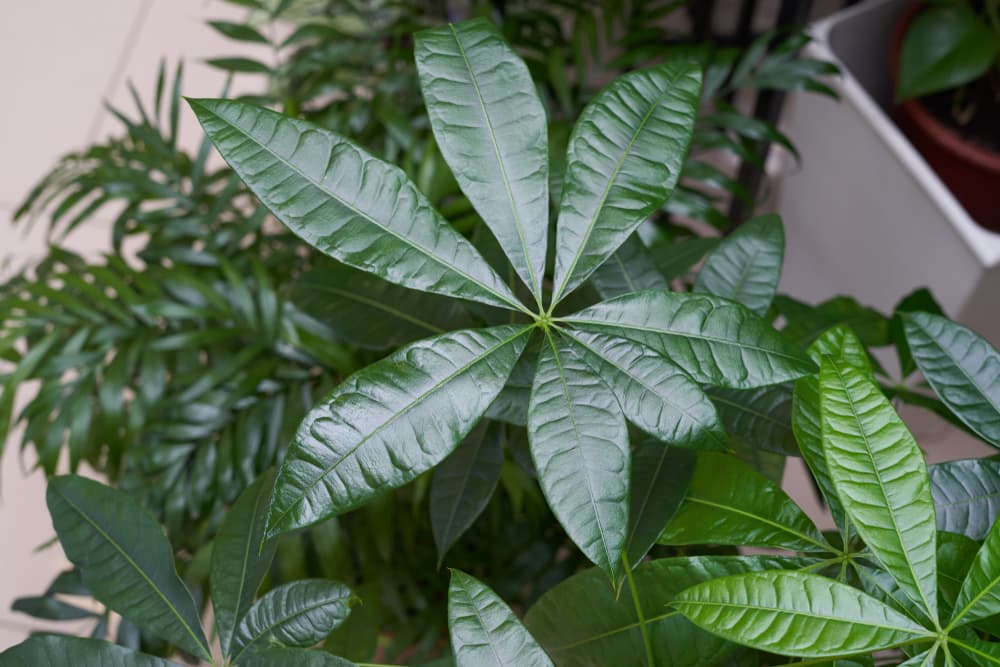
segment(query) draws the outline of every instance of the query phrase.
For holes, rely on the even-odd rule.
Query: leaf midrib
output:
[[[829,553],[836,553],[830,546],[819,541],[782,524],[770,520],[765,517],[742,510],[733,506],[715,502],[689,494],[684,500],[703,504],[716,509],[726,510],[749,518],[754,519],[788,534],[799,538],[812,544]]]
[[[485,634],[487,638],[487,642],[493,655],[497,665],[503,667],[505,664],[498,654],[493,638],[493,636],[485,622],[479,608],[464,581],[460,581],[459,584],[468,601],[469,606],[471,606],[476,616],[477,621]]]
[[[390,306],[385,302],[363,296],[357,293],[316,282],[314,283],[306,283],[310,288],[319,291],[330,292],[337,295],[383,311],[398,318],[425,329],[435,335],[446,333],[446,330]]]
[[[210,659],[210,653],[205,645],[198,637],[179,611],[130,556],[110,535],[79,506],[67,497],[64,493],[59,492],[59,496],[84,519],[125,559],[162,601],[179,621],[195,643],[203,652],[202,658]]]
[[[274,520],[268,523],[272,526],[277,525],[298,505],[304,501],[306,497],[319,483],[325,477],[370,440],[383,429],[418,405],[431,394],[437,391],[473,366],[481,362],[503,347],[530,331],[532,327],[524,326],[518,332],[481,353],[465,364],[454,371],[411,401],[403,408],[363,437],[359,442],[317,476],[315,480],[303,489],[298,499],[294,502]]]
[[[517,310],[524,312],[528,312],[525,307],[514,298],[503,295],[465,272],[456,266],[447,263],[432,252],[413,240],[380,223],[368,214],[349,203],[336,194],[327,190],[288,160],[275,152],[267,145],[259,141],[248,132],[232,123],[222,116],[214,111],[206,109],[227,126],[244,137],[258,147],[268,153],[276,160],[321,192],[338,202],[342,206],[381,230],[419,251],[433,262],[458,275]],[[352,142],[346,142],[354,148],[359,149]],[[483,262],[483,267],[492,272],[487,265]],[[436,210],[431,215],[437,215]]]
[[[264,494],[262,492],[255,495],[253,509],[251,515],[252,518],[250,531],[248,532],[240,572],[239,587],[237,592],[236,603],[233,610],[233,619],[226,645],[227,648],[231,647],[232,643],[236,636],[238,626],[242,618],[238,617],[239,611],[246,582],[246,574],[249,568],[249,560],[258,510],[260,506],[260,500]]]
[[[272,623],[265,626],[255,635],[250,638],[250,639],[233,658],[233,663],[238,663],[238,660],[248,648],[267,635],[275,628],[293,619],[303,616],[323,607],[329,605],[340,603],[344,600],[350,598],[350,594],[326,598],[293,611],[279,618]],[[252,630],[248,626],[247,630]]]

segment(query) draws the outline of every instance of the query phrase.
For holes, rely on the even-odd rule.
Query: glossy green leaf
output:
[[[1000,448],[1000,353],[975,332],[946,318],[925,313],[902,314],[905,333],[914,360],[925,378],[945,404],[970,428],[990,444]]]
[[[725,577],[697,585],[679,594],[672,605],[697,625],[730,640],[770,652],[803,657],[830,657],[883,649],[931,635],[928,631],[888,606],[854,588],[814,574],[783,571],[767,571]]]
[[[955,625],[965,624],[1000,613],[1000,522],[995,522],[982,544],[963,583],[954,607],[951,623]]]
[[[703,452],[698,455],[698,461],[684,501],[658,540],[662,544],[676,545],[699,544],[723,544],[743,546],[774,547],[800,551],[832,551],[812,522],[778,485],[766,479],[731,455]]]
[[[415,60],[431,126],[438,145],[461,188],[499,242],[515,270],[541,304],[548,231],[548,167],[546,114],[526,66],[488,19],[476,19],[422,31],[415,35]]]
[[[269,40],[257,30],[249,25],[236,23],[225,21],[209,21],[208,25],[223,35],[235,40],[240,41],[263,44],[269,43]]]
[[[763,450],[789,456],[799,456],[799,449],[791,426],[793,394],[792,384],[785,383],[748,390],[712,389],[707,393],[716,407],[720,420],[729,434],[743,441],[748,448]]]
[[[593,568],[568,578],[547,591],[529,610],[524,623],[560,667],[589,667],[646,664],[639,611],[627,592],[619,592],[599,569]],[[673,667],[701,667],[714,664],[734,648],[731,643],[698,628],[669,606],[679,592],[696,584],[723,576],[761,570],[801,567],[809,563],[803,559],[783,558],[770,556],[716,557],[697,557],[660,559],[641,563],[633,572],[643,621],[649,637],[655,664]]]
[[[524,310],[513,294],[468,241],[458,234],[434,209],[400,169],[375,158],[351,141],[305,122],[236,101],[216,100],[189,100],[199,120],[218,150],[255,194],[290,229],[319,250],[344,263],[376,274],[387,281],[420,290],[478,301],[491,305]]]
[[[931,293],[927,288],[919,288],[908,294],[899,301],[894,308],[890,324],[890,335],[894,346],[895,346],[900,367],[900,377],[905,379],[917,369],[909,349],[902,320],[902,313],[925,312],[941,316],[946,315]]]
[[[776,292],[781,273],[785,242],[782,221],[777,215],[767,214],[748,221],[738,226],[732,234],[724,239],[708,257],[699,273],[694,287],[695,291],[714,294],[743,304],[750,310],[762,316],[766,314]]]
[[[537,350],[531,345],[520,358],[511,373],[503,389],[487,410],[485,417],[517,426],[525,426],[527,422],[527,414],[532,386],[537,365]]]
[[[948,643],[954,653],[963,659],[962,663],[963,667],[967,664],[971,666],[987,666],[1000,665],[1000,643],[986,642],[974,639],[958,638],[953,636],[948,638]]]
[[[275,551],[275,543],[264,539],[267,526],[267,512],[275,476],[273,470],[265,473],[241,494],[222,522],[212,548],[210,587],[216,628],[223,654],[228,655],[238,624],[253,602],[256,592],[267,574]]]
[[[515,325],[455,332],[412,344],[354,374],[310,411],[296,433],[280,469],[269,513],[269,535],[305,526],[361,505],[390,488],[401,486],[444,459],[461,439],[465,437],[500,392],[526,343],[530,328]]]
[[[694,63],[674,61],[648,69],[629,73],[617,79],[594,98],[580,115],[569,141],[566,172],[557,224],[557,241],[553,303],[557,303],[587,279],[636,229],[642,222],[671,196],[688,149],[698,107],[701,82],[700,70]]]
[[[980,550],[980,544],[962,534],[939,531],[937,539],[937,549],[939,601],[942,619],[951,615],[957,601],[964,582]]]
[[[451,547],[473,523],[487,505],[496,487],[504,460],[503,451],[503,427],[501,423],[482,421],[435,470],[431,481],[430,502],[431,526],[440,562]]]
[[[715,296],[648,290],[625,295],[590,307],[563,319],[579,329],[625,337],[650,347],[666,356],[698,382],[733,388],[749,388],[783,382],[815,372],[815,366],[805,353],[787,342],[763,320],[740,305]]]
[[[541,486],[549,505],[567,533],[587,557],[613,577],[621,565],[621,554],[625,544],[629,506],[629,446],[625,421],[618,403],[602,380],[574,351],[570,342],[558,335],[549,335],[540,354],[528,415],[528,429],[531,451]]]
[[[394,285],[373,275],[338,262],[321,260],[316,266],[299,277],[293,284],[292,300],[299,309],[331,329],[334,334],[355,345],[370,349],[388,349],[450,330],[472,326],[472,320],[459,301]]]
[[[448,601],[448,616],[450,636],[457,667],[484,667],[492,665],[499,667],[552,667],[552,662],[536,641],[511,610],[488,586],[459,570],[452,570]]]
[[[638,564],[657,540],[685,497],[696,463],[695,453],[687,449],[671,447],[654,439],[647,439],[637,446],[632,455],[632,476],[628,531],[625,550],[629,562],[633,568]]]
[[[773,301],[774,308],[787,322],[782,331],[789,340],[800,345],[807,346],[817,339],[823,332],[834,326],[842,325],[850,329],[866,346],[873,347],[890,344],[889,319],[879,312],[861,304],[851,297],[842,296],[834,297],[817,305],[812,305],[797,301],[783,294],[777,294]]]
[[[57,635],[48,635],[38,634],[0,653],[0,667],[69,667],[79,665],[89,667],[179,667],[176,663],[133,651],[127,648],[99,640]]]
[[[707,449],[725,449],[727,439],[714,406],[700,387],[672,362],[654,350],[630,340],[609,335],[569,330],[565,334],[579,350],[579,356],[592,367],[611,388],[626,418],[647,433],[671,445]]]
[[[828,471],[837,493],[855,528],[873,554],[899,583],[906,594],[933,617],[937,615],[936,525],[928,475],[922,452],[902,421],[868,374],[844,362],[827,356],[821,364],[820,383],[822,435]]]
[[[192,654],[208,660],[210,653],[191,594],[178,577],[174,566],[173,553],[159,524],[127,494],[82,477],[69,475],[52,478],[49,483],[46,498],[55,529],[68,559],[80,569],[84,584],[100,602],[159,637],[170,641]]]
[[[819,378],[811,375],[799,379],[794,386],[791,424],[801,454],[816,481],[837,524],[843,531],[845,524],[844,509],[828,473],[822,439],[822,428],[820,410]],[[815,363],[820,364],[823,355],[833,355],[870,373],[870,366],[865,348],[851,330],[845,326],[839,325],[826,330],[809,346],[808,353]]]
[[[310,650],[286,648],[269,648],[249,654],[243,658],[239,667],[356,667],[355,663],[321,650]]]
[[[938,530],[962,533],[978,542],[984,539],[1000,512],[1000,462],[986,459],[970,459],[946,462],[929,466],[931,490],[935,505]]]
[[[601,298],[606,299],[641,290],[658,289],[668,289],[667,279],[660,272],[647,248],[637,234],[633,234],[589,277]]]
[[[980,16],[973,7],[962,4],[943,3],[929,7],[918,13],[906,30],[901,47],[896,96],[896,100],[904,100],[954,88],[972,81],[985,74],[1000,56],[1000,42],[997,38],[995,25],[992,29],[985,16]]]
[[[353,599],[351,591],[341,583],[319,579],[306,579],[285,584],[270,591],[254,603],[240,622],[233,640],[231,654],[238,665],[241,657],[274,644],[287,647],[308,647],[319,643],[348,617]]]

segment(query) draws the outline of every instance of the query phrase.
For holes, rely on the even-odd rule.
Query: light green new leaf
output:
[[[510,325],[478,330],[457,331],[414,343],[354,374],[312,409],[301,423],[279,471],[269,513],[269,535],[302,527],[357,507],[388,489],[405,484],[444,459],[477,422],[500,391],[529,338],[530,327]]]
[[[473,523],[489,502],[499,479],[503,461],[503,425],[497,422],[482,421],[435,470],[432,478],[429,504],[432,531],[440,562],[451,547]]]
[[[530,608],[524,623],[560,667],[600,667],[616,665],[646,665],[642,625],[649,637],[655,665],[673,667],[700,667],[718,664],[718,660],[734,648],[731,643],[698,628],[669,606],[679,592],[696,584],[723,576],[754,571],[801,567],[809,564],[809,560],[768,556],[701,556],[697,557],[660,559],[641,563],[634,572],[639,608],[628,593],[620,593],[601,571],[595,568],[576,574],[550,589]]]
[[[548,335],[540,355],[528,415],[528,431],[531,451],[542,489],[549,505],[569,536],[591,560],[614,578],[620,567],[628,523],[630,470],[628,436],[625,421],[618,403],[601,379],[574,351],[570,342],[558,335]]]
[[[643,242],[635,232],[591,275],[590,280],[603,300],[637,291],[653,289],[667,289],[669,285],[666,279],[656,266],[651,255]]]
[[[1000,512],[1000,462],[986,459],[970,459],[945,462],[929,466],[931,490],[935,505],[938,530],[959,532],[977,541],[984,539]]]
[[[727,438],[714,406],[702,389],[671,361],[654,350],[631,340],[591,332],[569,330],[564,333],[576,346],[582,359],[592,367],[611,388],[626,418],[647,433],[671,445],[686,447],[725,450]]]
[[[245,656],[238,667],[357,667],[355,663],[321,650],[312,650],[285,648],[268,648]]]
[[[670,198],[678,179],[691,138],[700,95],[701,75],[696,64],[675,61],[627,74],[617,79],[594,98],[583,111],[569,140],[566,171],[557,226],[557,240],[553,304],[557,303],[581,284],[614,253],[645,219]]]
[[[906,313],[901,315],[908,344],[914,361],[935,392],[957,417],[990,444],[1000,448],[1000,353],[975,332],[944,317],[923,313]]]
[[[632,475],[628,533],[626,544],[627,560],[633,568],[639,563],[656,541],[684,499],[696,462],[695,454],[691,450],[672,447],[653,439],[648,439],[637,446],[632,456]]]
[[[270,591],[254,603],[239,624],[232,646],[233,661],[238,664],[242,656],[275,644],[287,647],[310,647],[324,640],[328,634],[348,617],[353,596],[349,588],[340,583],[322,579],[306,579],[285,584]]]
[[[880,650],[928,636],[929,632],[893,609],[856,589],[815,574],[784,571],[767,571],[725,577],[700,584],[680,593],[672,605],[699,626],[730,640],[769,652],[802,657],[828,657]]]
[[[384,350],[447,331],[472,326],[473,322],[460,301],[438,295],[405,288],[385,281],[376,276],[335,261],[319,258],[317,265],[294,281],[291,299],[299,310],[326,326],[337,336],[363,348]]]
[[[36,634],[21,643],[11,647],[0,653],[0,667],[70,667],[78,665],[88,667],[180,667],[177,663],[135,652],[130,649],[100,640],[57,635],[48,635]]]
[[[868,373],[827,355],[822,361],[820,379],[822,438],[828,472],[839,497],[855,528],[873,554],[893,576],[907,595],[933,618],[937,617],[936,525],[927,469],[922,453],[904,424]]]
[[[660,290],[648,290],[625,295],[590,307],[562,320],[584,330],[626,337],[650,347],[666,356],[699,383],[735,388],[750,388],[783,382],[816,372],[816,367],[804,351],[789,343],[765,321],[739,304],[711,295],[676,293]]]
[[[227,162],[273,214],[308,243],[337,260],[406,287],[476,301],[500,307],[525,310],[507,286],[466,239],[456,232],[439,214],[400,169],[375,158],[345,138],[302,121],[233,100],[189,100],[191,106],[209,137]]]
[[[685,499],[658,540],[662,544],[675,545],[698,544],[719,544],[783,548],[800,551],[833,551],[812,522],[778,485],[764,478],[748,466],[731,455],[708,452],[701,452]]]
[[[712,389],[707,393],[717,409],[719,417],[727,432],[745,443],[748,448],[778,453],[787,456],[799,456],[799,449],[791,425],[793,391],[791,383],[783,383],[750,390]]]
[[[267,510],[275,477],[274,470],[265,473],[241,494],[222,522],[212,548],[210,587],[216,628],[223,654],[227,656],[239,622],[252,604],[257,590],[268,572],[275,550],[275,542],[264,540],[267,526]]]
[[[933,647],[929,650],[912,657],[899,665],[899,667],[933,667],[937,653],[937,647]]]
[[[820,411],[819,379],[814,374],[800,379],[795,383],[792,408],[791,425],[802,456],[817,482],[837,525],[843,530],[845,523],[844,510],[828,473],[822,441],[822,429]],[[848,327],[839,325],[824,331],[809,347],[808,353],[815,363],[819,364],[824,354],[837,357],[867,372],[871,371],[866,350],[860,341]]]
[[[694,288],[696,292],[705,292],[737,301],[759,315],[766,314],[776,292],[781,273],[785,242],[782,221],[777,215],[767,214],[743,223],[710,254],[698,275]]]
[[[959,592],[954,608],[951,624],[956,626],[965,624],[1000,613],[1000,521],[996,521],[987,535],[972,564]]]
[[[421,86],[435,140],[460,186],[496,238],[515,270],[541,304],[548,231],[548,148],[546,114],[526,66],[488,19],[483,18],[417,32],[414,53]]]
[[[191,594],[177,575],[170,546],[159,524],[127,494],[82,477],[69,475],[51,478],[48,486],[46,499],[56,532],[68,559],[80,569],[84,584],[96,599],[132,622],[204,660],[210,659],[210,653]]]
[[[485,584],[458,570],[452,570],[449,588],[448,617],[451,641],[457,667],[486,667],[492,665],[499,667],[552,667],[552,662],[528,631],[520,622],[508,606]]]

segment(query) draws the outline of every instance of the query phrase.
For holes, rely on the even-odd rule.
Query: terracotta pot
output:
[[[951,128],[938,120],[917,98],[897,104],[892,114],[896,123],[966,210],[971,218],[988,229],[1000,232],[1000,153],[994,152],[966,141]],[[902,40],[908,27],[924,6],[916,4],[904,12],[896,25],[892,39],[890,59],[893,81],[897,81]]]

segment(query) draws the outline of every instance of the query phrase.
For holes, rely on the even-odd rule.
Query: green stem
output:
[[[648,632],[644,615],[635,584],[630,563],[627,557],[627,553],[622,552],[622,561],[625,568],[626,576],[639,622],[639,626],[643,641],[646,657],[646,662],[648,667],[654,667],[654,660],[651,639]]]

